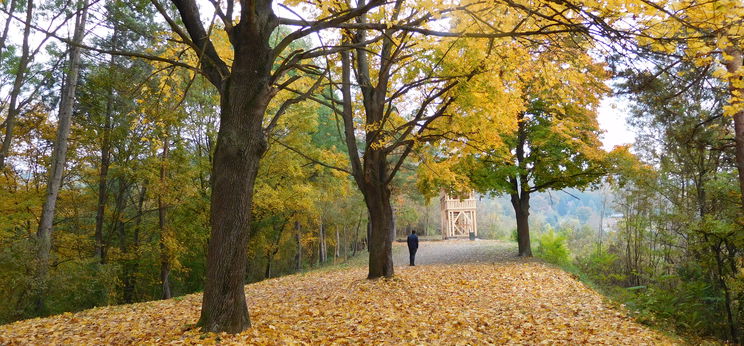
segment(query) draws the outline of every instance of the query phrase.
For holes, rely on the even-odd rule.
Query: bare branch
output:
[[[311,162],[327,168],[336,170],[351,175],[353,174],[349,170],[328,164],[321,161],[317,159],[311,157],[301,152],[301,151],[286,144],[277,139],[274,139],[277,143],[295,153]]]
[[[314,84],[304,93],[294,98],[287,100],[283,103],[275,114],[267,127],[265,131],[267,134],[271,132],[278,122],[279,118],[287,111],[289,107],[293,105],[308,99],[309,96],[314,93],[317,88],[321,85],[323,78],[318,78]]]

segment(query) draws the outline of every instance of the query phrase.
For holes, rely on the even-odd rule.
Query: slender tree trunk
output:
[[[274,259],[279,250],[279,245],[280,241],[288,220],[285,220],[279,228],[274,230],[275,234],[275,238],[272,240],[271,247],[267,252],[267,265],[264,278],[267,279],[271,278],[272,274],[273,259]]]
[[[429,224],[429,217],[430,211],[428,205],[425,205],[425,217],[424,232],[423,232],[425,236],[428,236]]]
[[[110,224],[109,228],[112,232],[116,232],[123,227],[122,220],[122,215],[125,211],[126,195],[129,183],[122,178],[118,179],[118,190],[115,196],[116,196]],[[106,264],[108,261],[108,247],[109,243],[108,239],[104,235],[101,250],[100,264]]]
[[[396,217],[396,208],[391,205],[392,213],[392,226],[391,236],[394,241],[397,236],[398,236],[397,222]]]
[[[272,268],[273,256],[275,254],[274,250],[268,250],[266,255],[267,261],[267,263],[265,271],[264,279],[268,279],[271,278],[271,273]]]
[[[5,134],[0,151],[0,168],[5,167],[6,159],[9,154],[15,125],[17,117],[20,113],[19,98],[31,58],[30,56],[29,41],[33,10],[33,0],[27,0],[26,13],[22,44],[22,51],[10,96],[10,102],[6,120],[5,121]],[[68,72],[68,78],[71,76]],[[74,86],[73,88],[73,96],[74,94]],[[73,68],[71,63],[70,68]],[[75,75],[75,80],[78,78]]]
[[[319,234],[320,242],[318,245],[318,265],[325,263],[325,262],[328,258],[328,254],[326,253],[325,234],[325,224],[323,223],[323,219],[321,219],[320,222],[320,229]]]
[[[75,45],[70,45],[70,62],[60,104],[59,117],[56,140],[52,156],[52,161],[49,170],[49,176],[45,201],[43,205],[39,228],[37,233],[38,245],[38,277],[41,287],[36,306],[38,312],[42,312],[46,309],[44,305],[51,247],[51,235],[56,203],[62,181],[62,175],[66,160],[66,155],[68,144],[68,138],[70,130],[77,83],[80,66],[80,48]],[[76,19],[73,42],[79,44],[82,40],[84,35],[87,16],[88,0],[83,0],[82,7]]]
[[[0,55],[1,57],[4,50],[5,50],[9,29],[13,20],[12,18],[8,16],[2,34],[0,38]],[[7,13],[14,13],[16,5],[16,0],[11,0],[10,2],[6,2],[3,4],[7,5],[4,8]]]
[[[744,57],[740,46],[735,45],[726,49],[726,54],[730,56],[730,59],[724,63],[727,70],[731,75],[729,82],[729,86],[730,94],[732,98],[738,97],[739,99],[735,99],[734,104],[741,107],[744,102],[740,99],[744,93],[744,88],[739,86],[744,78],[744,72],[741,71]],[[735,155],[738,172],[742,205],[744,209],[744,110],[740,110],[733,115],[735,132]]]
[[[113,85],[109,85],[107,92],[107,99],[104,117],[104,125],[102,137],[100,167],[98,189],[98,203],[96,215],[95,234],[95,240],[96,244],[95,255],[103,264],[103,254],[104,250],[103,235],[103,229],[105,214],[105,209],[108,197],[108,172],[110,164],[111,132],[114,102]],[[115,50],[118,45],[118,24],[115,23],[111,41],[111,48]],[[109,62],[109,72],[114,73],[115,56],[111,55]]]
[[[603,198],[601,211],[600,216],[600,221],[598,233],[598,251],[600,255],[602,253],[602,249],[603,229],[604,225],[603,224],[606,210],[607,200],[607,195],[603,188]]]
[[[295,257],[295,271],[298,272],[302,270],[302,253],[301,230],[301,225],[299,221],[295,221],[295,237],[297,248],[296,254]]]
[[[523,192],[521,198],[518,194],[512,193],[511,196],[511,202],[515,212],[516,216],[517,229],[518,251],[520,257],[530,257],[532,256],[530,240],[529,217],[529,207],[530,209],[529,201],[530,195]]]
[[[734,315],[732,312],[732,301],[729,287],[725,280],[724,265],[721,255],[721,243],[719,240],[718,244],[709,246],[716,260],[717,276],[719,286],[724,292],[724,302],[729,331],[728,331],[732,341],[736,344],[739,340]],[[708,241],[707,236],[706,237],[706,241]]]
[[[161,159],[160,178],[161,189],[158,195],[158,214],[160,237],[159,248],[160,246],[160,279],[162,287],[162,299],[170,299],[172,296],[169,279],[171,268],[171,263],[170,259],[171,255],[168,243],[171,237],[167,221],[167,213],[166,206],[163,200],[163,195],[166,189],[162,187],[166,185],[167,173],[166,169],[169,152],[169,135],[167,129],[163,143],[164,145]]]
[[[335,250],[334,261],[340,257],[340,250],[342,246],[341,244],[341,240],[340,233],[338,228],[337,226],[335,230],[336,234],[336,243]],[[344,227],[344,233],[345,235],[346,226],[345,224]]]
[[[352,257],[354,257],[355,256],[358,249],[358,245],[359,239],[358,241],[359,235],[359,231],[362,221],[362,213],[360,210],[360,213],[354,235]]]
[[[134,231],[132,251],[133,255],[132,257],[127,259],[125,265],[123,297],[125,303],[133,303],[136,299],[135,293],[136,283],[136,274],[138,269],[139,253],[139,237],[142,220],[143,207],[146,195],[146,187],[143,187],[140,192],[137,207],[137,214],[134,220]]]

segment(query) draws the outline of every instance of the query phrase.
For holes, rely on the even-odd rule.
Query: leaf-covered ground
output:
[[[366,272],[364,267],[316,272],[273,279],[245,286],[253,328],[239,335],[205,334],[192,327],[199,317],[201,294],[195,294],[169,300],[99,308],[45,318],[22,321],[0,327],[0,344],[28,344],[174,343],[307,344],[358,344],[362,343],[407,344],[537,344],[669,344],[675,341],[636,323],[624,313],[607,305],[599,295],[560,270],[534,261],[502,261],[493,263],[432,264],[413,267],[396,267],[396,278],[372,281],[364,279]]]

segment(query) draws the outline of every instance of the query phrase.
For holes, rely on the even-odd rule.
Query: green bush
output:
[[[625,279],[625,275],[621,274],[621,270],[617,268],[618,260],[618,256],[612,253],[597,248],[586,257],[577,258],[576,262],[581,271],[589,276],[590,280],[603,286],[614,285],[621,285]]]
[[[551,229],[547,232],[542,234],[537,237],[537,243],[536,256],[541,258],[550,263],[561,265],[565,265],[569,263],[569,256],[570,254],[566,244],[566,239],[565,235],[556,233]]]
[[[32,293],[37,289],[37,285],[32,275],[35,269],[35,250],[33,242],[26,239],[20,239],[0,246],[0,297],[2,297],[2,303],[0,303],[0,324],[2,324],[33,316],[32,303]]]
[[[69,311],[77,311],[98,306],[117,304],[117,289],[120,285],[118,274],[119,269],[116,265],[110,264],[101,265],[94,259],[68,261],[51,270],[48,286],[46,305],[49,314],[56,314]]]

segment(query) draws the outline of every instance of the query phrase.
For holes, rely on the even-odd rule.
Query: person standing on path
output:
[[[409,251],[410,259],[410,266],[415,266],[415,257],[418,247],[418,238],[415,230],[412,230],[411,234],[407,237],[407,243]]]

